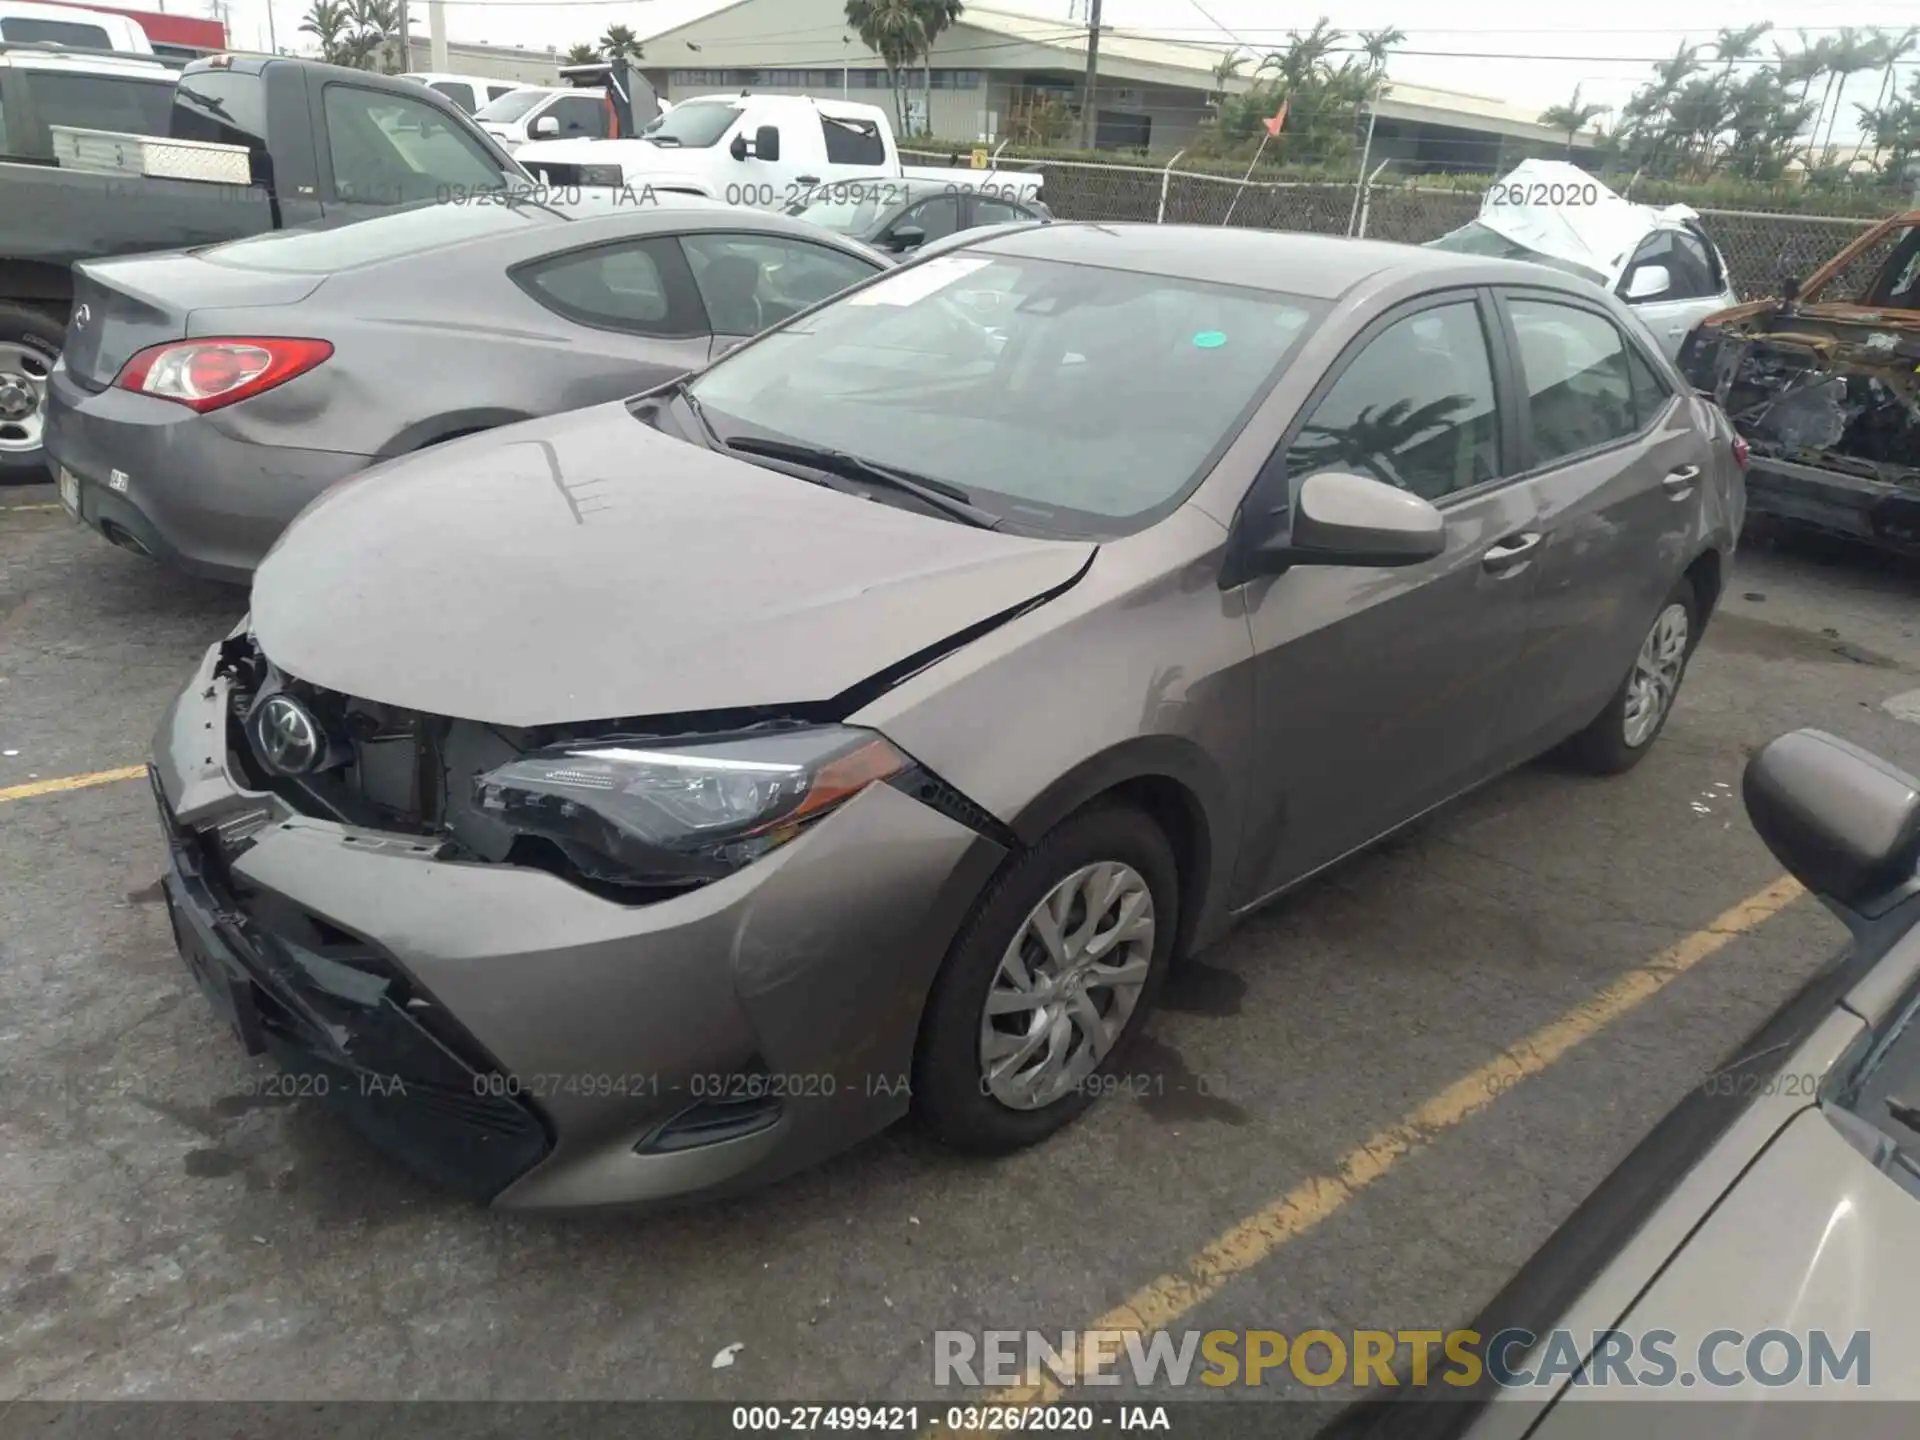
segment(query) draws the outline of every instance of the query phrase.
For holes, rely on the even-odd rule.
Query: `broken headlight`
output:
[[[586,876],[632,884],[682,884],[720,878],[782,845],[863,789],[907,769],[911,761],[871,731],[832,726],[743,738],[650,744],[577,744],[524,755],[476,778],[474,799],[481,810],[520,833],[553,842]]]

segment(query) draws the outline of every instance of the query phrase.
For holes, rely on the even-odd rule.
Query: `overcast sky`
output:
[[[1567,99],[1578,85],[1585,99],[1616,106],[1648,75],[1652,58],[1668,56],[1682,40],[1710,42],[1717,28],[1774,18],[1778,39],[1793,46],[1798,28],[1815,37],[1843,26],[1897,28],[1920,21],[1914,0],[1790,0],[1772,5],[1731,0],[1612,0],[1604,5],[1517,3],[1509,0],[1356,0],[1288,7],[1269,0],[1104,0],[1104,24],[1170,39],[1240,43],[1261,52],[1284,45],[1289,28],[1307,28],[1324,9],[1348,32],[1397,25],[1410,37],[1388,68],[1393,78],[1506,98],[1540,108]],[[560,48],[595,38],[611,23],[626,23],[644,37],[719,7],[720,0],[592,0],[588,3],[552,3],[548,0],[447,0],[449,39]],[[225,0],[235,43],[265,48],[266,0]],[[1058,18],[1065,27],[1070,9],[1084,23],[1086,0],[996,0],[992,7]],[[309,0],[271,0],[280,44],[296,34]],[[1852,101],[1873,102],[1880,77],[1861,74],[1852,81],[1841,128],[1853,120]],[[426,0],[412,0],[414,30],[426,34]],[[206,10],[214,0],[173,0],[168,8]],[[1916,72],[1909,63],[1900,81]]]

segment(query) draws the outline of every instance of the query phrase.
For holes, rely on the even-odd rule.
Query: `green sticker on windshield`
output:
[[[1205,349],[1218,348],[1225,345],[1227,338],[1224,333],[1216,330],[1200,331],[1194,335],[1192,341],[1194,346]]]

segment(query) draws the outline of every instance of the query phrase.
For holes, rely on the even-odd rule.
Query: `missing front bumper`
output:
[[[326,1100],[369,1141],[436,1185],[475,1200],[487,1202],[540,1163],[553,1146],[546,1127],[468,1036],[384,954],[360,938],[312,922],[300,933],[299,910],[280,897],[253,895],[243,904],[228,875],[218,832],[193,832],[178,823],[156,776],[152,784],[170,855],[163,887],[179,950],[198,987],[249,1055],[267,1055],[284,1069],[307,1080],[300,1091]]]

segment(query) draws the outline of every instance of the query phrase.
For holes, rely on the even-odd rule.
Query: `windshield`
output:
[[[758,433],[845,452],[955,485],[1013,523],[1060,535],[1100,535],[1136,528],[1175,506],[1225,449],[1324,306],[1294,296],[1081,265],[960,252],[908,266],[730,354],[692,383],[692,392],[720,434]]]
[[[740,107],[722,102],[691,102],[678,105],[645,128],[641,136],[646,139],[683,148],[704,148],[713,146],[727,131],[741,112]]]
[[[536,90],[510,92],[490,102],[475,113],[476,120],[508,124],[519,119],[537,105],[549,97],[547,92]]]
[[[1574,262],[1547,255],[1520,244],[1476,220],[1428,243],[1429,247],[1460,253],[1496,258],[1522,260],[1545,265],[1560,271],[1605,286],[1606,276]]]

